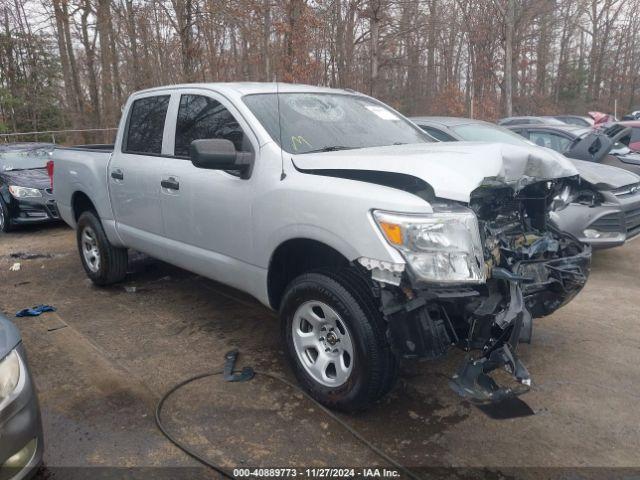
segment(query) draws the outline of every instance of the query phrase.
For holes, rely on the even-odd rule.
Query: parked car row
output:
[[[634,154],[625,146],[619,143],[620,139],[629,135],[629,128],[614,126],[603,131],[562,124],[540,124],[512,125],[507,128],[486,122],[464,118],[444,117],[418,117],[411,119],[438,141],[497,141],[509,144],[543,147],[559,152],[570,158],[580,173],[581,184],[572,191],[567,191],[556,203],[551,218],[557,227],[572,234],[595,248],[603,248],[619,246],[640,233],[640,177],[632,172],[640,168],[640,164],[635,164],[638,154]]]

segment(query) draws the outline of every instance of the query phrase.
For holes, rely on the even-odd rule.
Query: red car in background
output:
[[[632,128],[631,139],[629,145],[628,145],[630,149],[636,151],[640,151],[640,120],[633,120],[629,121],[616,122],[621,125]]]

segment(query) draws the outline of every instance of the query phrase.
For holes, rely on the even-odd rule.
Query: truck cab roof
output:
[[[253,94],[276,93],[329,93],[360,94],[351,90],[347,90],[301,84],[294,84],[277,82],[210,82],[208,83],[193,83],[172,85],[152,88],[139,91],[134,94],[135,95],[167,91],[174,91],[180,89],[197,89],[210,90],[236,97]]]

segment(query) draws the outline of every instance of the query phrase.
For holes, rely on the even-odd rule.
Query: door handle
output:
[[[168,178],[170,179],[161,180],[161,187],[164,188],[174,190],[179,190],[179,182],[173,178]]]
[[[111,177],[114,179],[119,180],[123,180],[124,178],[124,174],[122,170],[120,169],[116,169],[111,172]]]

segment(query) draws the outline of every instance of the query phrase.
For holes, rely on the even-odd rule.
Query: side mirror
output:
[[[224,139],[199,139],[191,142],[190,147],[190,158],[193,165],[199,168],[207,169],[220,170],[238,171],[243,178],[248,175],[251,166],[253,155],[247,152],[237,152],[234,145],[230,140]]]

